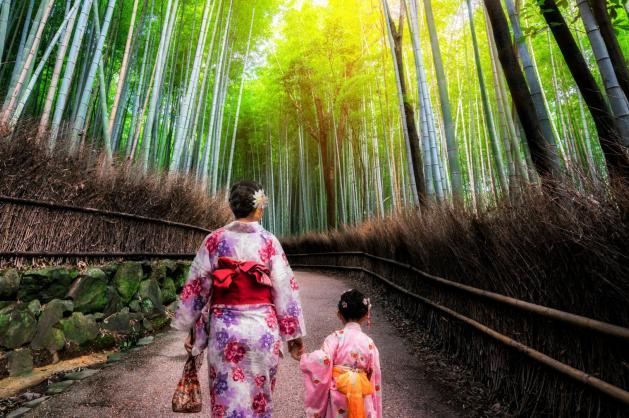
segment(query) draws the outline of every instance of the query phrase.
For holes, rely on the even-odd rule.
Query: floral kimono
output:
[[[336,331],[326,338],[321,349],[301,356],[300,366],[305,378],[305,403],[307,418],[382,418],[382,408],[381,374],[378,350],[371,338],[362,332],[360,324],[349,321],[342,330]]]
[[[271,395],[274,388],[282,341],[287,341],[306,335],[297,284],[287,259],[277,238],[258,223],[234,221],[210,234],[203,242],[193,262],[185,285],[181,293],[181,302],[171,326],[180,330],[194,329],[195,333],[192,354],[197,355],[207,348],[212,418],[272,417]],[[234,265],[239,262],[243,265],[253,265],[260,283],[268,285],[269,303],[239,304],[227,304],[215,303],[220,292],[232,289],[220,282],[226,275],[219,275],[221,266],[225,260]]]

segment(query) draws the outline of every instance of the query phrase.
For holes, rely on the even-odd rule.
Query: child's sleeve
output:
[[[304,405],[307,418],[322,417],[326,416],[332,381],[333,361],[338,343],[338,339],[334,333],[326,338],[321,349],[313,352],[302,355],[300,362],[300,367],[304,375],[304,384],[305,388],[304,399]]]
[[[372,341],[369,346],[371,354],[371,363],[372,371],[370,381],[373,385],[374,391],[372,395],[373,403],[374,408],[376,412],[376,418],[382,418],[382,384],[380,363],[379,356],[379,352],[377,348]]]

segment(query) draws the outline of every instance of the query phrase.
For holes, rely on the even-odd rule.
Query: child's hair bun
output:
[[[346,321],[358,321],[367,315],[369,308],[369,301],[362,292],[355,289],[350,289],[342,294],[338,306],[338,310]]]

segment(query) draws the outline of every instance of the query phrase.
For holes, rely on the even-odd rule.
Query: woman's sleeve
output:
[[[211,274],[216,264],[216,256],[208,251],[208,242],[213,239],[214,233],[212,233],[204,240],[197,253],[191,265],[187,278],[180,295],[180,302],[171,325],[175,329],[186,331],[194,327],[197,332],[202,326],[203,321],[201,317],[201,312],[206,305],[210,298],[212,285]],[[197,334],[197,339],[203,336]]]
[[[277,238],[273,236],[267,245],[272,245],[270,261],[271,278],[273,289],[273,297],[278,319],[281,338],[286,341],[302,337],[306,335],[305,325],[298,287],[294,274],[289,264],[286,256]]]
[[[304,374],[304,405],[307,418],[322,417],[326,416],[332,382],[333,370],[333,360],[335,351],[338,344],[338,338],[333,334],[326,338],[321,349],[313,352],[302,355],[300,362],[300,368]]]
[[[376,418],[382,418],[382,383],[380,363],[379,356],[379,352],[377,348],[372,341],[370,344],[371,359],[371,363],[372,371],[370,381],[373,385],[374,391],[372,395],[373,403],[374,408],[376,412]]]

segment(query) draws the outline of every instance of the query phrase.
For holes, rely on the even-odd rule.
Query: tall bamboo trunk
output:
[[[4,0],[0,7],[0,63],[3,63],[2,57],[3,59],[5,45],[7,38],[7,32],[9,20],[11,0]]]
[[[239,89],[238,98],[236,109],[233,132],[232,137],[229,158],[227,172],[227,179],[225,183],[226,188],[230,186],[231,181],[234,152],[237,135],[238,124],[239,118],[242,95],[244,87],[247,66],[248,62],[254,21],[255,11],[255,6],[252,10],[251,19],[247,44],[241,77],[241,81]]]
[[[488,40],[491,65],[496,103],[499,119],[500,132],[503,142],[507,164],[507,170],[509,177],[509,193],[514,196],[518,193],[520,182],[515,167],[512,151],[512,144],[516,142],[517,138],[517,133],[515,130],[507,102],[507,93],[502,79],[503,75],[500,67],[497,49],[493,38],[491,24],[488,17],[486,8],[484,8],[485,16],[485,24]]]
[[[478,43],[476,36],[471,0],[466,0],[471,34],[477,75],[481,94],[481,100],[485,117],[487,128],[497,172],[500,189],[505,197],[508,193],[508,183],[504,171],[504,165],[502,157],[502,153],[497,136],[494,122],[490,106],[481,65]]]
[[[12,112],[9,116],[10,120],[8,126],[12,129],[17,123],[36,85],[40,81],[40,76],[44,68],[53,49],[57,44],[66,27],[76,14],[78,7],[77,3],[73,8],[69,10],[61,25],[51,40],[47,48],[42,56],[38,65],[32,73],[28,84],[22,88],[21,84],[19,83],[14,91],[15,93],[19,92],[20,96],[17,103],[10,102],[7,111]]]
[[[233,2],[230,0],[230,7],[225,22],[225,26],[219,54],[219,61],[215,69],[212,102],[212,106],[210,110],[210,121],[206,141],[205,149],[201,165],[200,178],[202,184],[207,184],[209,172],[211,167],[211,163],[213,160],[213,156],[212,152],[215,152],[217,138],[215,136],[218,112],[218,108],[220,101],[221,88],[224,81],[222,78],[226,51],[227,51],[228,35]]]
[[[24,27],[23,27],[17,55],[16,56],[6,96],[3,105],[3,110],[7,106],[10,99],[12,97],[14,88],[17,81],[24,66],[24,62],[32,46],[38,31],[40,27],[39,23],[46,9],[49,4],[48,0],[41,1],[33,19],[31,19],[33,8],[34,10],[34,0],[31,0]]]
[[[91,6],[93,0],[85,0],[82,4],[82,8],[76,26],[76,28],[66,63],[64,73],[59,90],[56,103],[50,130],[49,145],[50,150],[54,149],[61,124],[61,122],[66,106],[80,50],[86,28]]]
[[[15,85],[12,89],[8,103],[5,104],[0,122],[0,126],[6,127],[13,112],[18,99],[22,92],[22,89],[28,75],[32,70],[32,66],[34,63],[35,57],[39,48],[43,33],[47,21],[54,4],[54,0],[43,0],[41,7],[44,7],[41,18],[37,26],[37,30],[34,35],[31,45],[18,73],[19,74],[16,80]]]
[[[196,95],[202,60],[205,48],[208,26],[212,19],[210,13],[214,12],[214,1],[210,9],[210,1],[206,0],[205,4],[199,36],[193,65],[187,85],[185,94],[180,108],[174,142],[173,156],[170,165],[170,171],[178,170],[180,166],[185,138],[184,138],[188,130],[189,120],[189,112],[192,106],[193,99]]]
[[[610,105],[612,111],[616,120],[617,129],[623,140],[625,147],[629,146],[629,103],[621,86],[615,71],[613,63],[609,55],[607,48],[595,19],[587,0],[577,0],[577,4],[581,13],[582,20],[584,24],[600,72]]]
[[[403,9],[400,15],[400,22],[399,26],[396,30],[388,6],[387,0],[382,0],[388,37],[394,61],[394,67],[398,92],[398,98],[400,105],[400,115],[407,151],[409,175],[411,190],[415,204],[426,204],[426,195],[422,159],[419,143],[419,139],[414,119],[414,110],[408,99],[405,80],[404,81],[402,49],[403,19],[404,14]],[[400,2],[402,8],[405,2]]]
[[[433,60],[436,75],[442,114],[443,124],[447,147],[448,160],[454,203],[462,203],[463,199],[463,188],[459,158],[458,144],[454,127],[446,77],[441,54],[440,46],[432,9],[432,0],[423,0],[426,21],[429,33]]]
[[[556,149],[556,140],[552,124],[546,104],[543,91],[536,68],[530,56],[520,24],[518,11],[515,6],[512,0],[505,0],[505,3],[511,23],[519,57],[522,64],[535,109],[544,137],[548,142],[553,163],[558,168],[560,164]]]
[[[179,0],[168,0],[161,36],[158,52],[153,71],[153,81],[148,110],[143,132],[141,148],[140,166],[145,173],[148,169],[149,163],[149,154],[154,136],[153,131],[155,123],[159,123],[156,119],[157,108],[163,81],[163,76],[166,65],[174,22],[176,20]]]
[[[64,34],[57,52],[57,56],[51,79],[45,101],[44,108],[40,117],[37,139],[41,141],[43,139],[48,128],[48,124],[54,100],[56,95],[61,73],[65,60],[66,52],[69,45],[77,14],[79,4],[81,0],[75,0],[73,7],[76,7],[75,11],[72,15],[69,22],[64,28]]]
[[[80,102],[76,117],[74,121],[71,138],[71,144],[72,148],[76,149],[78,137],[82,134],[85,125],[89,101],[91,97],[96,75],[102,60],[104,45],[112,18],[116,0],[109,0],[107,9],[104,16],[102,29],[99,22],[98,1],[93,1],[94,21],[95,27],[98,38],[95,50],[81,96]]]
[[[599,0],[590,0],[589,3],[603,38],[619,83],[624,92],[625,96],[629,98],[629,69],[622,50],[620,46],[607,9],[607,2]],[[625,5],[629,5],[628,1]],[[629,13],[627,17],[629,18]]]
[[[607,166],[611,174],[626,178],[629,177],[629,157],[625,148],[622,143],[622,139],[615,127],[614,119],[604,98],[583,56],[574,39],[570,30],[557,6],[555,0],[544,0],[540,5],[541,12],[550,28],[561,51],[565,61],[583,97],[594,120],[602,149],[605,155]]]
[[[427,182],[427,190],[433,184],[438,201],[442,201],[444,197],[443,185],[441,173],[441,165],[437,153],[437,144],[438,140],[435,127],[435,116],[433,111],[423,58],[423,54],[419,38],[419,27],[417,15],[417,6],[415,0],[410,0],[410,7],[405,7],[408,17],[412,43],[417,77],[418,101],[421,107],[420,116],[420,123],[422,134],[422,144],[426,142],[428,146],[428,149],[431,154],[430,165],[426,165],[432,170],[432,176],[434,184]],[[427,160],[427,154],[423,153],[424,159]]]
[[[525,133],[533,162],[540,177],[553,176],[559,175],[558,168],[555,163],[548,145],[550,141],[544,138],[542,129],[534,106],[532,97],[521,69],[517,61],[515,50],[511,42],[507,20],[499,0],[484,0],[490,20],[499,56],[510,91],[521,123]]]
[[[135,35],[135,24],[139,0],[134,0],[131,13],[130,24],[128,31],[123,58],[119,74],[116,91],[112,107],[112,111],[109,117],[108,126],[109,132],[113,133],[114,129],[114,125],[119,109],[120,100],[123,89],[126,85],[126,80],[129,67],[129,61],[132,43]],[[145,3],[144,10],[146,7],[146,1]]]

